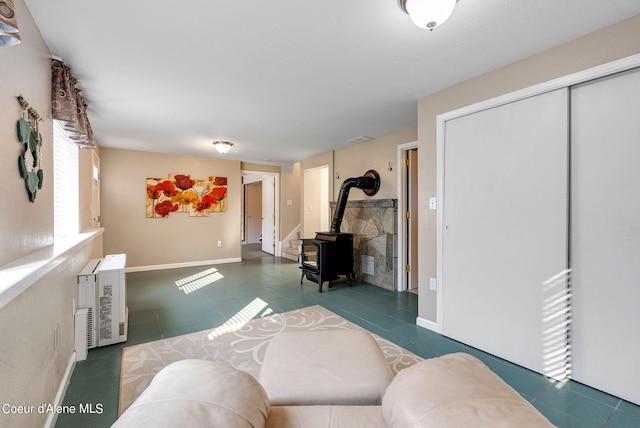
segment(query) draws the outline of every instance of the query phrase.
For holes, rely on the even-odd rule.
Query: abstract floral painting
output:
[[[189,175],[179,174],[170,174],[168,179],[156,178],[147,178],[146,187],[147,194],[146,201],[146,218],[163,218],[174,212],[181,213],[187,213],[191,216],[198,217],[208,216],[210,212],[227,212],[227,177],[210,176],[207,180],[193,180]]]

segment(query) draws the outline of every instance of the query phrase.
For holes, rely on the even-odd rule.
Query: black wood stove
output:
[[[301,248],[301,285],[305,276],[309,280],[318,284],[319,292],[322,292],[322,286],[324,282],[329,281],[329,288],[332,281],[336,279],[341,275],[347,277],[351,286],[351,280],[354,275],[353,258],[353,234],[339,232],[350,189],[354,187],[361,189],[369,196],[375,195],[380,188],[380,176],[375,170],[368,170],[363,177],[351,178],[344,181],[341,187],[330,231],[316,233],[315,239],[304,239]]]

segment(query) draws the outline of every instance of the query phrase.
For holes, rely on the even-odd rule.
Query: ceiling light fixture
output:
[[[398,0],[400,8],[409,15],[414,24],[420,28],[432,30],[446,21],[451,15],[458,0]]]
[[[233,145],[231,142],[223,141],[214,141],[213,144],[216,149],[220,154],[224,154],[228,153]]]
[[[13,0],[0,0],[0,46],[13,46],[21,43],[21,39],[19,33],[16,16],[15,15],[15,9]]]

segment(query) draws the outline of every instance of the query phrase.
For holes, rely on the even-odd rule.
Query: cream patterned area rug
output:
[[[222,361],[257,378],[267,346],[275,335],[283,331],[345,329],[363,329],[360,327],[321,306],[317,305],[288,312],[252,319],[260,310],[259,306],[250,310],[244,314],[240,313],[221,326],[216,328],[123,348],[120,383],[119,414],[125,411],[130,405],[144,390],[159,371],[168,364],[182,359],[196,359]],[[394,373],[423,359],[422,358],[372,333]]]

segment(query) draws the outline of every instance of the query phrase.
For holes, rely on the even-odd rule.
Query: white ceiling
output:
[[[348,140],[361,136],[379,137],[416,126],[417,99],[437,91],[640,13],[639,0],[460,0],[450,20],[431,32],[415,27],[394,0],[195,0],[185,1],[151,0],[105,1],[89,0],[25,0],[53,55],[60,57],[75,71],[89,106],[90,120],[99,146],[223,158],[214,151],[211,142],[219,139],[234,142],[234,147],[224,158],[260,163],[287,164],[346,145]]]

